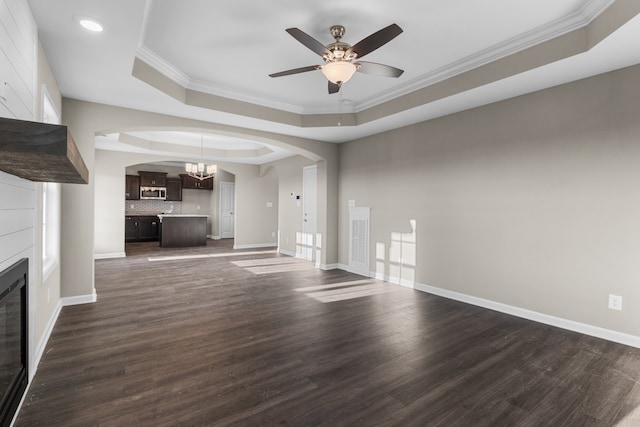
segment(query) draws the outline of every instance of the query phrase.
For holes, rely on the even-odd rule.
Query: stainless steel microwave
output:
[[[140,187],[140,200],[166,200],[166,187]]]

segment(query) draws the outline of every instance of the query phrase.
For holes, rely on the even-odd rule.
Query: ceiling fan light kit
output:
[[[330,32],[336,41],[325,46],[314,38],[297,28],[288,28],[287,32],[302,44],[323,58],[326,64],[307,66],[271,74],[270,77],[279,77],[311,71],[320,69],[329,82],[328,87],[329,94],[337,93],[342,85],[350,79],[357,71],[373,75],[398,78],[404,71],[387,65],[356,60],[377,49],[390,41],[402,33],[402,29],[396,24],[391,24],[357,43],[353,46],[340,40],[345,35],[345,28],[340,25],[335,25],[330,28]]]
[[[340,85],[348,81],[353,75],[357,70],[357,66],[350,62],[338,61],[340,62],[330,62],[321,67],[322,72],[328,80],[335,84]]]

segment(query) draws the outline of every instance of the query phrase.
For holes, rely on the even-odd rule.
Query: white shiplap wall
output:
[[[0,92],[5,96],[0,98],[0,116],[30,120],[35,120],[35,110],[37,37],[37,29],[26,0],[0,0],[0,85],[5,86]]]
[[[4,117],[35,121],[37,77],[37,29],[26,0],[0,0],[0,105],[0,117]],[[29,258],[29,288],[33,289],[36,285],[34,272],[36,200],[36,184],[0,171],[0,272],[22,258]],[[34,338],[33,320],[37,310],[34,292],[29,291],[29,344],[30,378],[35,373]]]
[[[34,223],[35,213],[35,188],[34,183],[0,172],[0,272],[20,259],[26,257],[30,258],[31,273],[33,273]]]
[[[0,98],[0,116],[28,120],[35,120],[35,105],[37,29],[26,0],[0,0],[0,85],[6,86]],[[30,264],[33,268],[34,229],[35,213],[35,184],[0,171],[0,272],[22,257],[30,257]]]

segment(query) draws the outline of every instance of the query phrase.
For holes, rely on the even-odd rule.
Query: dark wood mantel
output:
[[[42,182],[77,183],[84,184],[88,183],[89,172],[75,143],[66,126],[4,118],[0,118],[0,170],[31,181]]]

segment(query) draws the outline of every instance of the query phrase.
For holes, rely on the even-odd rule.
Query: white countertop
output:
[[[209,215],[193,214],[158,214],[157,216],[162,219],[164,217],[209,217]]]

